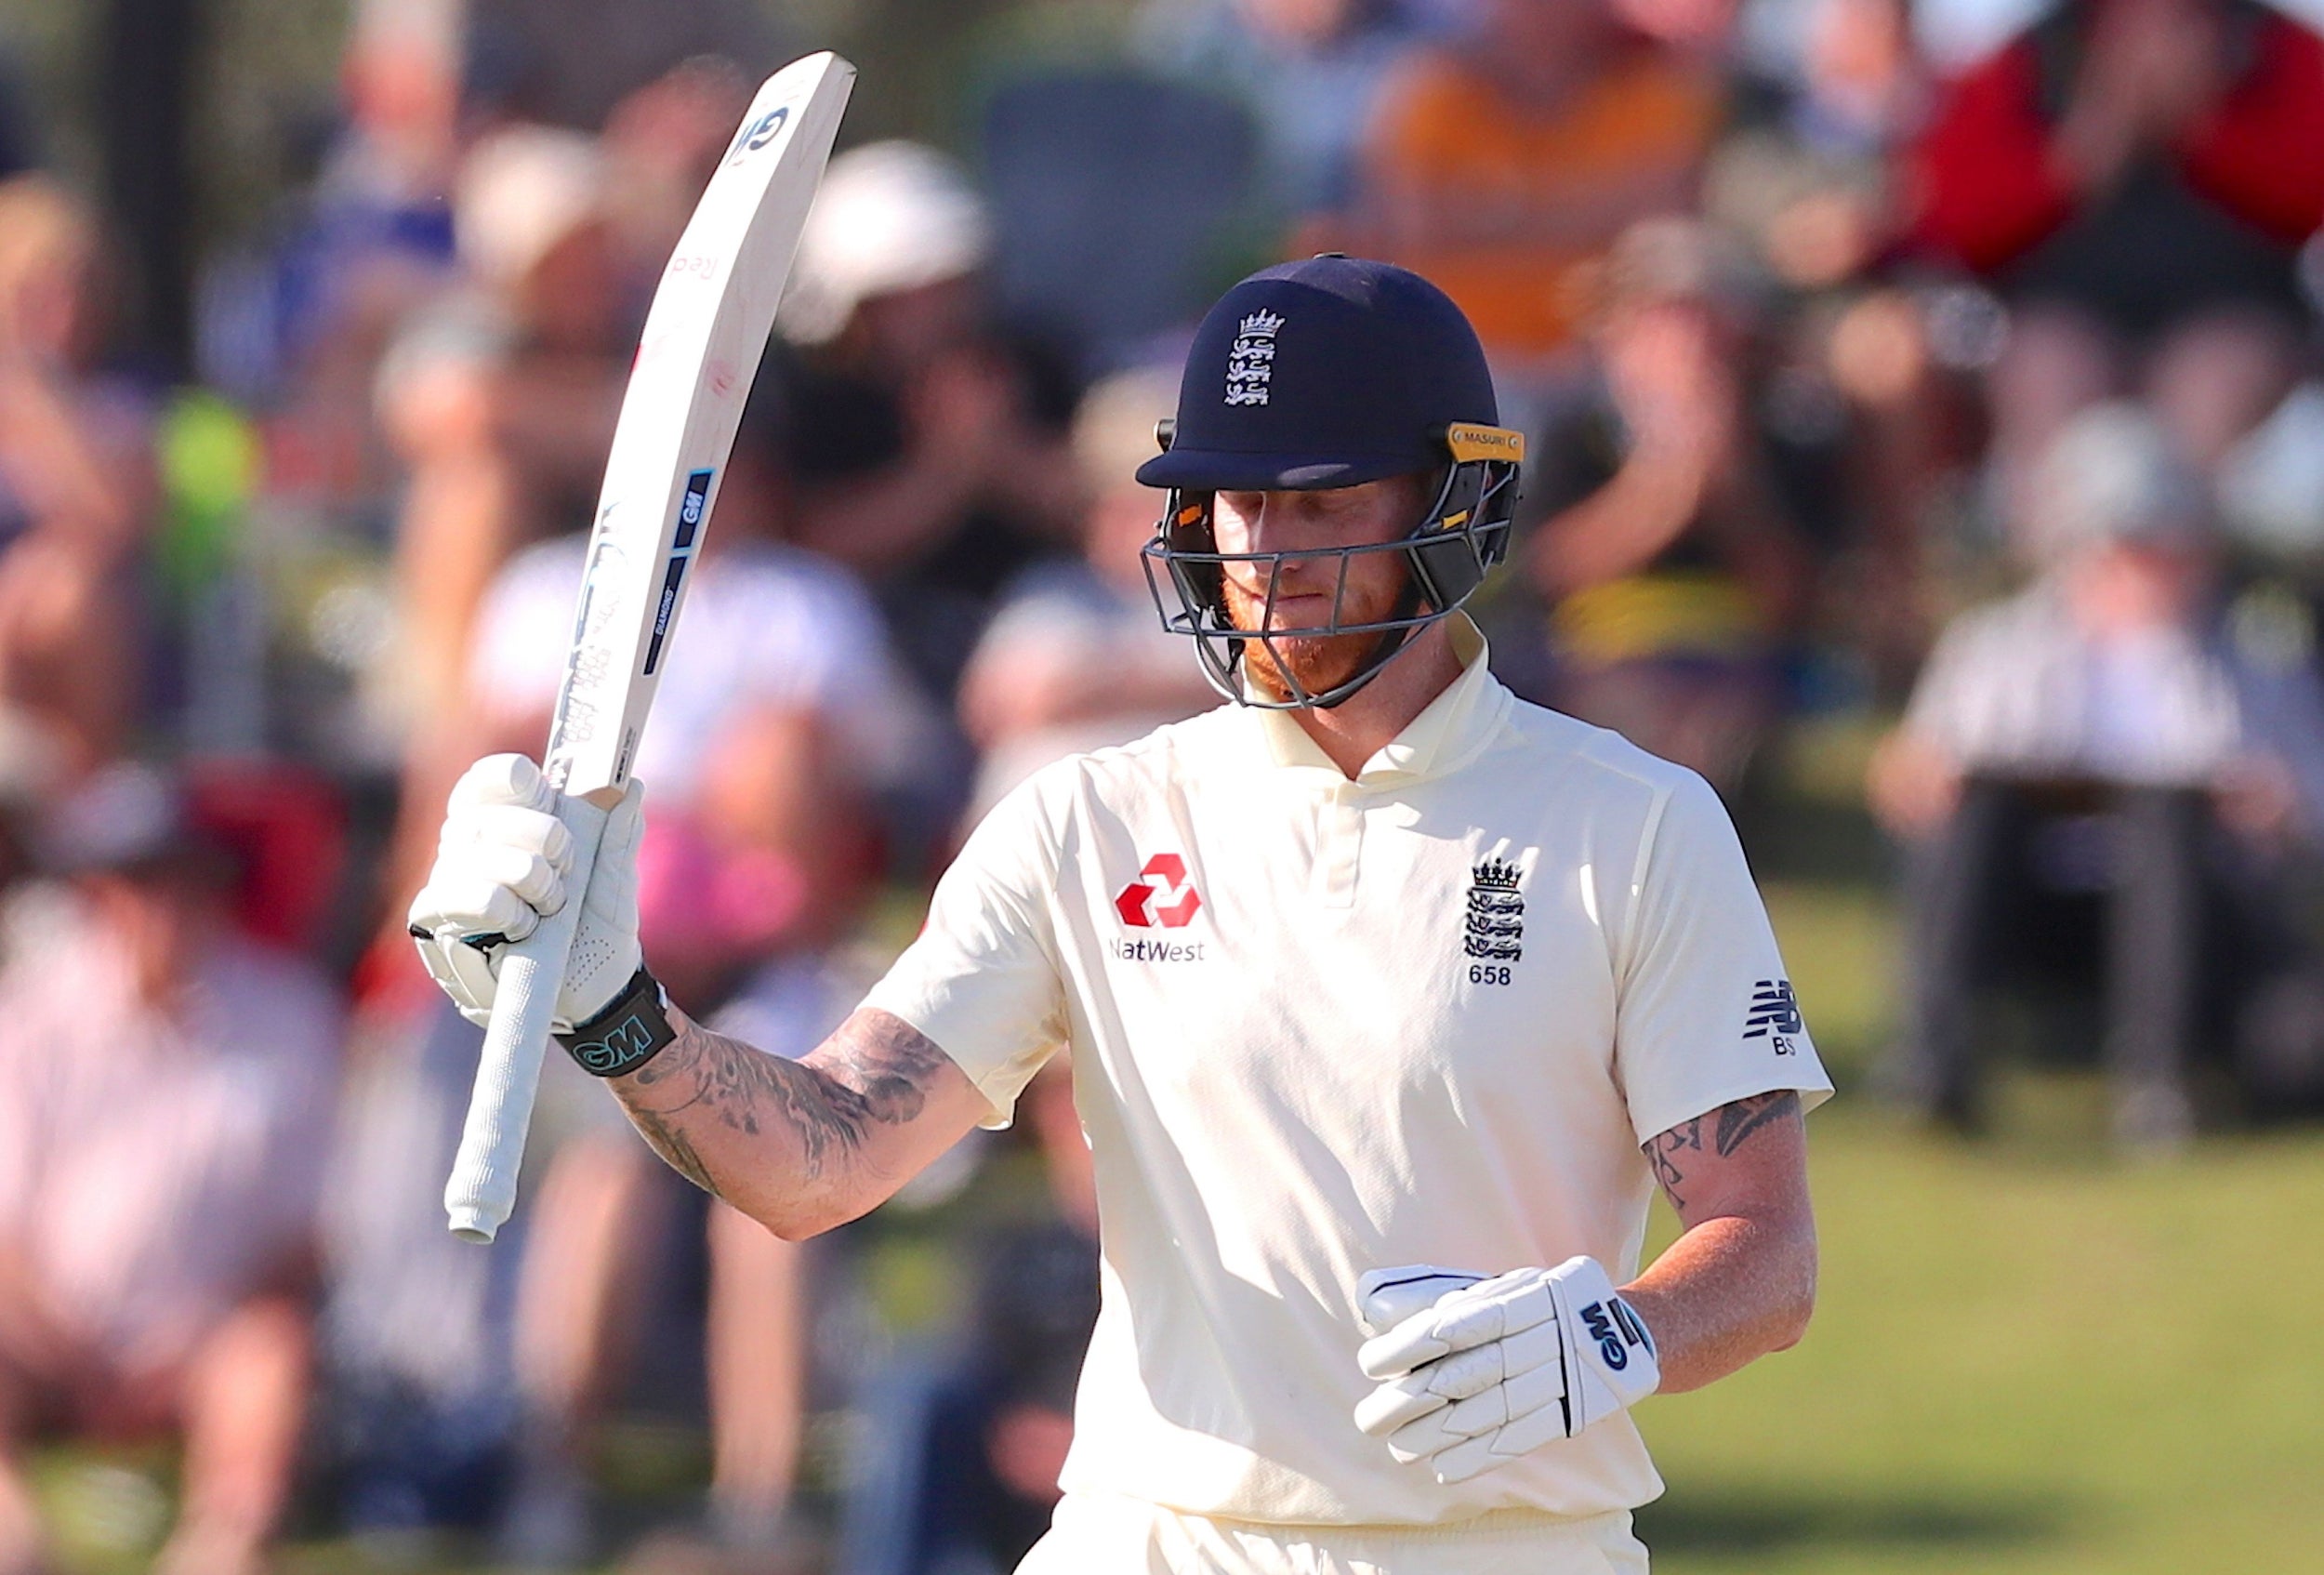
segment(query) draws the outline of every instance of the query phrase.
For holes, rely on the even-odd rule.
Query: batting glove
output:
[[[1426,1460],[1440,1483],[1459,1483],[1583,1429],[1652,1394],[1660,1380],[1656,1349],[1643,1321],[1616,1291],[1604,1269],[1592,1257],[1576,1256],[1553,1269],[1524,1268],[1488,1279],[1425,1265],[1369,1272],[1359,1284],[1364,1319],[1375,1333],[1357,1356],[1366,1377],[1383,1382],[1356,1407],[1355,1421],[1365,1434],[1384,1437],[1398,1462]]]
[[[522,755],[503,754],[482,759],[465,773],[452,791],[435,864],[409,912],[409,931],[430,974],[469,1021],[488,1023],[505,946],[531,935],[542,916],[558,912],[572,896],[565,884],[574,859],[574,824],[587,825],[595,814],[552,788],[534,762]],[[561,1033],[595,1017],[621,993],[642,965],[638,933],[637,849],[642,833],[641,784],[632,779],[623,799],[605,820],[551,1027]]]

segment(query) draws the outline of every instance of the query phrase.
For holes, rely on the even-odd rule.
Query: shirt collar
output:
[[[1462,673],[1365,764],[1354,780],[1358,786],[1383,786],[1444,774],[1472,759],[1503,719],[1512,696],[1490,673],[1488,642],[1466,613],[1454,615],[1447,626],[1455,655],[1462,664]],[[1298,723],[1294,712],[1257,708],[1247,714],[1255,718],[1271,762],[1279,768],[1325,771],[1335,780],[1344,780],[1340,769]]]

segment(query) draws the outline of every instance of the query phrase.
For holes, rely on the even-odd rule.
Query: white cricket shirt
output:
[[[1357,1278],[1368,1268],[1422,1262],[1489,1274],[1591,1253],[1621,1282],[1635,1273],[1654,1184],[1641,1144],[1727,1101],[1789,1088],[1816,1102],[1830,1086],[1799,1018],[1765,914],[1723,807],[1702,779],[1601,730],[1520,701],[1487,673],[1481,637],[1464,620],[1455,629],[1466,672],[1349,781],[1286,715],[1231,706],[1039,773],[993,810],[937,888],[927,928],[865,1002],[907,1020],[961,1065],[1005,1123],[1018,1092],[1055,1047],[1069,1042],[1103,1214],[1103,1307],[1081,1382],[1066,1490],[1120,1494],[1197,1514],[1277,1523],[1434,1524],[1507,1509],[1580,1516],[1641,1504],[1661,1488],[1629,1416],[1453,1488],[1357,1431]]]

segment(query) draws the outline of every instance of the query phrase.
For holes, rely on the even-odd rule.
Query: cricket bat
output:
[[[573,638],[543,764],[548,782],[569,797],[575,865],[565,884],[574,897],[504,954],[472,1099],[444,1199],[453,1233],[466,1240],[490,1242],[509,1214],[552,1015],[605,816],[623,796],[706,527],[803,227],[853,83],[854,67],[825,51],[788,65],[762,85],[680,239],[652,301],[615,428],[592,531]]]

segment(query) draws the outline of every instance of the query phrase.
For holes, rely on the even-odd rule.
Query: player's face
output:
[[[1309,553],[1274,562],[1228,562],[1224,568],[1224,599],[1237,629],[1291,632],[1244,645],[1245,669],[1261,691],[1279,700],[1292,695],[1283,668],[1310,694],[1320,693],[1351,679],[1382,638],[1379,633],[1301,636],[1299,630],[1376,623],[1393,617],[1411,572],[1403,552],[1361,552],[1342,559],[1333,549],[1387,543],[1409,535],[1419,519],[1425,478],[1409,475],[1342,488],[1309,491],[1220,492],[1214,497],[1214,534],[1221,553]]]

